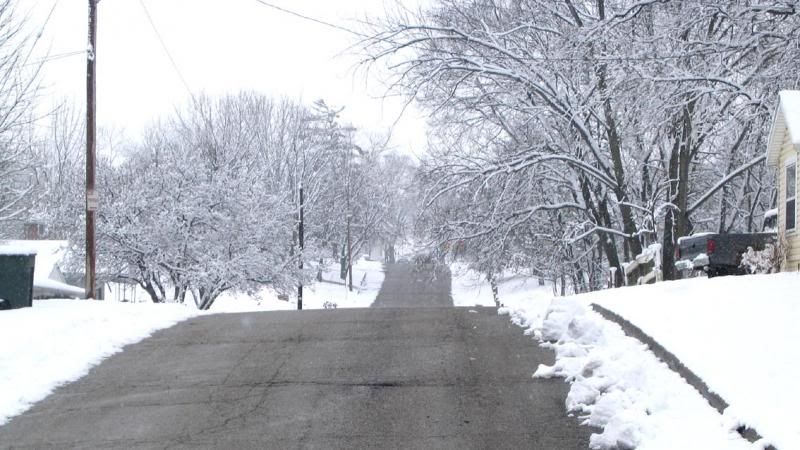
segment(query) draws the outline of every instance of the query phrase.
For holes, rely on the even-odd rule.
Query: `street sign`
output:
[[[98,202],[99,204],[98,196],[95,190],[89,190],[86,194],[86,211],[96,211],[98,208]]]

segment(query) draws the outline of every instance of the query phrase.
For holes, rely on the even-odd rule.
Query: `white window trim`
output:
[[[784,230],[788,234],[793,234],[798,232],[798,197],[797,193],[798,189],[798,184],[800,184],[800,180],[798,171],[797,158],[796,154],[786,158],[783,165],[783,173],[784,183],[788,185],[788,180],[786,177],[786,171],[790,165],[794,165],[795,169],[795,188],[794,197],[788,197],[785,185],[783,190],[785,196],[783,200],[783,204],[784,214],[788,214],[786,207],[787,201],[794,199],[795,203],[794,206],[795,212],[794,228]],[[786,223],[786,217],[785,216],[783,222],[784,228]]]

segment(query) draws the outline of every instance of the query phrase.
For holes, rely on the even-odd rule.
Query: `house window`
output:
[[[792,161],[791,163],[787,164],[785,169],[786,171],[785,175],[786,185],[786,217],[785,230],[794,230],[796,227],[796,193],[797,191],[796,162]]]

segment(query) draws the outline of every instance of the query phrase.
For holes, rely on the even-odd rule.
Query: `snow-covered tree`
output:
[[[24,21],[19,20],[15,13],[15,3],[11,0],[0,0],[0,231],[6,222],[16,219],[30,207],[31,198],[37,185],[37,170],[33,146],[34,142],[31,124],[33,121],[39,69],[42,63],[31,60],[31,48],[37,37],[27,35]]]
[[[761,156],[776,89],[797,85],[799,12],[792,2],[699,2],[614,0],[524,1],[440,0],[414,14],[404,10],[377,23],[374,38],[367,43],[368,61],[383,61],[395,70],[391,85],[396,91],[411,96],[430,111],[437,139],[433,154],[423,165],[428,232],[437,241],[466,241],[474,263],[498,272],[517,261],[570,276],[575,290],[592,289],[604,284],[599,267],[613,267],[616,285],[622,284],[622,262],[633,258],[651,243],[662,243],[665,278],[673,277],[673,247],[677,239],[701,227],[716,230],[752,230],[772,199]]]

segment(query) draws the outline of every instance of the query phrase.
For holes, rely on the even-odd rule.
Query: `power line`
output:
[[[180,80],[186,89],[190,96],[194,97],[193,93],[175,60],[166,45],[164,40],[143,0],[138,0],[143,9],[145,14],[163,49],[171,63]]]
[[[254,0],[263,5],[287,14],[328,27],[349,33],[364,38],[369,38],[369,36],[345,27],[328,22],[287,9],[268,2],[264,0]]]
[[[48,55],[33,61],[27,63],[22,66],[41,65],[50,62],[74,56],[83,55],[87,52],[84,50],[78,50],[74,51],[56,54]]]

